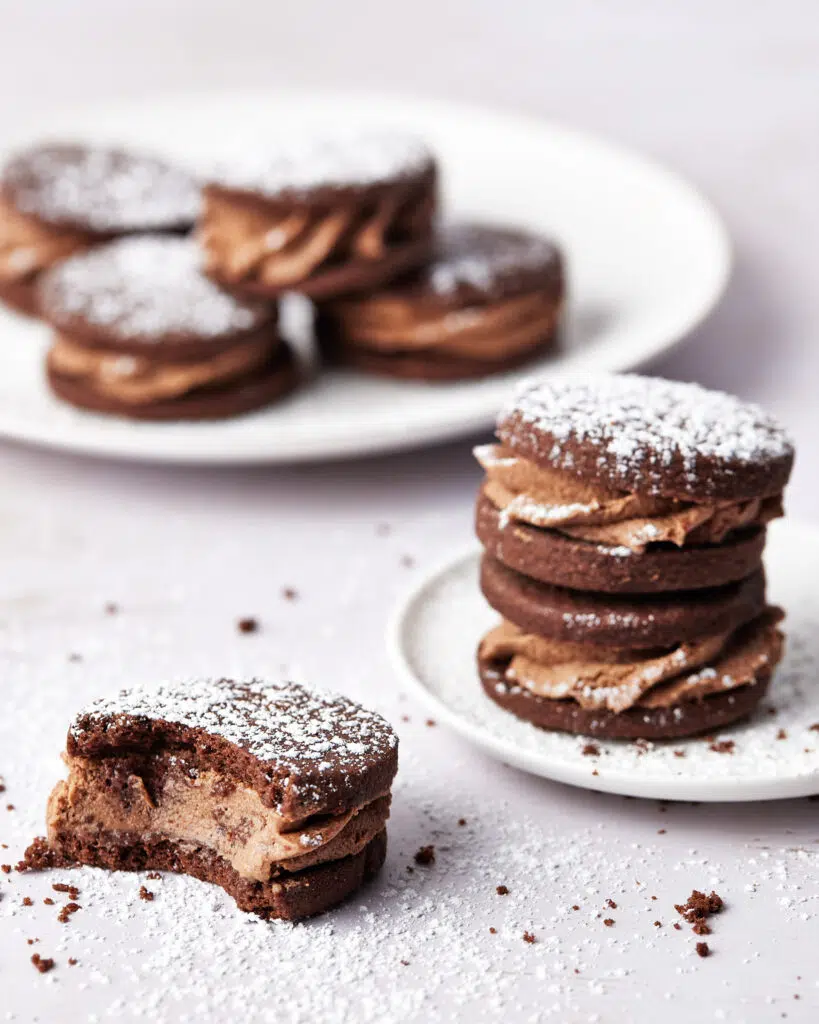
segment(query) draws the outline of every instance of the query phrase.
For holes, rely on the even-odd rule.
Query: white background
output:
[[[721,386],[766,403],[789,423],[798,442],[798,463],[788,502],[791,515],[819,520],[816,384],[819,373],[819,131],[819,18],[814,0],[690,0],[665,4],[650,0],[491,2],[487,0],[416,0],[410,3],[145,1],[4,2],[0,6],[0,109],[7,122],[30,121],[55,104],[156,94],[166,90],[258,86],[362,87],[484,102],[548,116],[638,147],[689,175],[722,210],[736,243],[736,270],[728,294],[713,318],[655,371]],[[184,471],[119,467],[9,447],[0,450],[0,509],[7,569],[0,609],[5,635],[49,607],[49,559],[71,574],[72,594],[150,603],[151,588],[170,586],[160,570],[169,563],[199,615],[209,587],[223,610],[276,621],[279,585],[294,583],[305,593],[297,615],[280,627],[276,642],[285,660],[303,665],[316,684],[341,686],[394,713],[382,639],[389,603],[418,574],[469,538],[471,505],[479,476],[465,442],[425,453],[302,470]],[[649,1020],[648,1007],[660,1007],[666,1020],[725,1019],[737,1021],[816,1020],[819,993],[815,982],[816,918],[793,927],[782,914],[757,912],[745,892],[744,843],[761,842],[773,849],[817,840],[816,804],[796,802],[776,807],[674,808],[674,833],[656,865],[658,876],[681,870],[695,845],[700,859],[723,858],[722,891],[738,908],[733,927],[725,915],[722,961],[703,961],[673,1000],[661,1000],[668,984],[641,967],[639,943],[628,953],[638,981],[620,981],[613,1000],[585,993],[580,1017],[567,1007],[554,1020]],[[570,833],[598,820],[608,829],[607,843],[628,844],[655,830],[657,807],[586,795],[497,768],[442,731],[408,726],[401,732],[409,775],[419,762],[468,799],[508,800],[508,815],[533,814]],[[522,972],[518,995],[537,1020],[541,982]],[[174,667],[203,665],[194,638],[174,651]],[[118,637],[123,659],[135,640],[124,617]],[[405,808],[399,820],[407,844],[413,843],[413,823]],[[792,977],[800,949],[806,982],[800,989]],[[35,578],[41,612],[25,600]],[[759,951],[750,980],[740,960]],[[109,683],[87,677],[82,695]],[[265,572],[270,574],[270,606],[263,608]],[[378,538],[377,523],[392,524],[390,538]],[[278,553],[286,548],[286,575],[277,571]],[[401,566],[402,553],[416,558],[415,570]],[[236,541],[246,533],[255,539],[253,551]],[[222,548],[231,559],[197,556]],[[41,652],[29,648],[25,657],[36,667]],[[788,962],[777,955],[792,934]],[[637,988],[643,1001],[626,1010]],[[175,528],[182,515],[192,528]]]

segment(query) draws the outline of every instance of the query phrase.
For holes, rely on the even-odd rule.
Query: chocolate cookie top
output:
[[[56,228],[70,229],[106,236],[148,231],[183,230],[190,227],[198,214],[200,203],[200,188],[187,173],[156,158],[107,147],[70,144],[45,144],[22,152],[7,163],[0,176],[0,193],[18,210]]]
[[[310,203],[363,193],[435,173],[435,164],[432,154],[422,142],[410,135],[365,133],[357,137],[302,141],[265,153],[243,153],[232,160],[220,163],[214,170],[210,182],[218,188],[266,199]]]
[[[201,272],[201,256],[193,240],[149,235],[125,238],[72,257],[45,274],[40,287],[41,315],[60,331],[93,345],[141,350],[148,346],[177,348],[205,343],[215,350],[275,322],[275,308],[265,303],[241,300],[222,291]]]
[[[589,378],[533,379],[525,382],[498,418],[497,435],[514,451],[540,465],[562,470],[618,490],[664,496],[697,502],[742,500],[781,493],[790,476],[795,450],[781,424],[764,410],[725,393],[707,390],[697,385],[634,375],[614,375]]]
[[[442,226],[437,233],[433,257],[414,285],[432,296],[447,300],[455,297],[462,299],[498,299],[534,289],[547,290],[559,298],[563,285],[562,262],[560,252],[554,244],[540,236],[517,230],[470,223],[456,223]]]
[[[318,692],[294,683],[240,682],[220,679],[135,689],[95,702],[78,714],[68,733],[68,754],[94,758],[127,751],[150,753],[163,746],[195,758],[199,768],[211,767],[255,788],[264,802],[288,818],[298,819],[317,813],[338,813],[387,793],[397,768],[397,737],[385,719],[342,696]]]

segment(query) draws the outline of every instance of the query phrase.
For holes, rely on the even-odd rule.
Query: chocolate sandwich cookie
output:
[[[500,444],[480,447],[475,453],[487,473],[478,503],[477,534],[496,559],[542,582],[579,590],[643,593],[718,587],[750,575],[760,567],[766,523],[782,514],[781,493],[793,464],[793,449],[781,425],[757,407],[695,385],[627,375],[587,380],[527,382],[497,422]]]
[[[524,232],[474,224],[455,224],[438,230],[432,255],[423,268],[378,292],[323,304],[317,313],[316,330],[319,344],[329,360],[369,372],[402,378],[436,381],[482,377],[518,366],[547,351],[554,344],[564,291],[562,260],[557,247],[541,237]]]
[[[793,463],[793,448],[780,424],[758,408],[696,386],[634,376],[527,382],[498,420],[499,443],[475,449],[486,476],[478,498],[476,529],[486,550],[481,569],[481,590],[504,620],[482,640],[477,658],[485,692],[503,707],[541,727],[613,737],[670,738],[718,728],[751,712],[763,695],[782,652],[781,610],[767,606],[762,562],[767,522],[782,514],[782,493]]]
[[[50,144],[33,147],[12,158],[0,173],[0,298],[27,314],[36,312],[36,281],[40,273],[74,253],[124,235],[148,232],[182,232],[191,229],[200,207],[199,187],[186,172],[153,157],[105,147],[68,144]]]
[[[319,300],[374,288],[419,265],[429,253],[436,205],[437,166],[428,150],[416,140],[402,136],[373,135],[311,143],[254,158],[248,155],[219,169],[204,190],[204,207],[198,234],[206,255],[207,273],[230,291],[253,296],[274,297],[289,289]]]
[[[767,691],[771,675],[782,654],[783,636],[777,625],[783,616],[779,608],[771,607],[742,627],[664,649],[645,651],[550,640],[526,633],[506,621],[482,638],[478,653],[479,672],[485,694],[506,710],[542,728],[610,738],[670,739],[716,730],[751,714]]]
[[[99,700],[78,715],[69,729],[65,758],[69,777],[55,786],[48,803],[48,846],[52,860],[125,870],[167,870],[186,873],[223,887],[243,910],[268,918],[295,919],[319,913],[342,901],[380,868],[385,856],[391,785],[397,768],[397,737],[384,719],[345,698],[318,693],[296,684],[218,680],[127,691],[112,699]]]
[[[238,299],[222,291],[201,273],[199,251],[191,239],[147,235],[120,240],[71,257],[44,275],[39,287],[41,313],[56,331],[47,359],[48,380],[55,394],[81,408],[144,420],[175,420],[225,418],[265,406],[296,388],[300,376],[290,348],[279,338],[275,305]]]

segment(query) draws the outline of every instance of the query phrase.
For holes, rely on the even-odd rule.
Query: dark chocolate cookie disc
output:
[[[501,514],[484,495],[477,500],[476,533],[489,554],[509,568],[540,582],[579,591],[619,594],[649,594],[720,587],[748,577],[760,569],[766,530],[760,526],[737,532],[720,544],[676,547],[670,544],[652,546],[641,552],[573,539],[556,531],[537,528],[521,523],[503,524]]]
[[[539,582],[508,568],[489,555],[484,555],[481,565],[481,589],[489,604],[505,618],[526,632],[556,640],[630,648],[663,648],[714,634],[730,632],[761,614],[765,606],[765,578],[761,569],[742,580],[719,588],[638,596],[586,593]]]

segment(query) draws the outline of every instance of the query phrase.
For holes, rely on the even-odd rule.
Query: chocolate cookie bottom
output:
[[[764,526],[755,526],[736,531],[719,544],[676,547],[671,544],[651,545],[641,552],[574,539],[554,529],[540,528],[514,521],[504,525],[500,512],[483,492],[479,495],[476,512],[476,534],[490,555],[506,566],[541,582],[574,590],[608,593],[645,594],[672,591],[689,591],[723,586],[748,577],[760,569],[766,534]]]
[[[250,374],[212,387],[202,387],[181,396],[143,404],[120,402],[110,396],[100,394],[82,382],[56,372],[47,363],[47,378],[52,391],[61,399],[79,408],[139,420],[165,421],[202,420],[228,418],[250,412],[268,405],[292,392],[299,385],[301,374],[291,349],[281,341],[268,363]]]
[[[291,874],[283,874],[267,883],[244,879],[225,861],[208,848],[168,841],[146,842],[124,845],[114,836],[98,833],[88,837],[76,833],[60,834],[51,845],[61,862],[67,861],[116,870],[136,871],[155,870],[186,874],[221,887],[234,899],[241,910],[254,913],[266,919],[296,920],[322,913],[343,901],[379,871],[386,857],[387,831],[382,829],[359,853]]]
[[[326,361],[332,365],[345,366],[371,374],[409,380],[440,382],[481,378],[511,370],[530,362],[557,347],[558,331],[553,330],[535,345],[511,356],[495,360],[481,360],[438,354],[433,351],[415,352],[406,351],[389,353],[381,352],[346,343],[322,327],[320,317],[316,328],[319,348]]]
[[[36,281],[5,281],[0,278],[0,301],[17,312],[30,317],[36,317],[39,311],[38,307]]]
[[[479,659],[478,664],[482,686],[487,696],[506,711],[543,729],[614,739],[674,739],[717,730],[748,716],[755,710],[767,691],[772,674],[770,669],[761,670],[753,683],[730,691],[664,708],[635,707],[616,713],[605,709],[595,710],[584,709],[574,701],[543,698],[517,686],[510,686],[504,678],[504,666]]]

